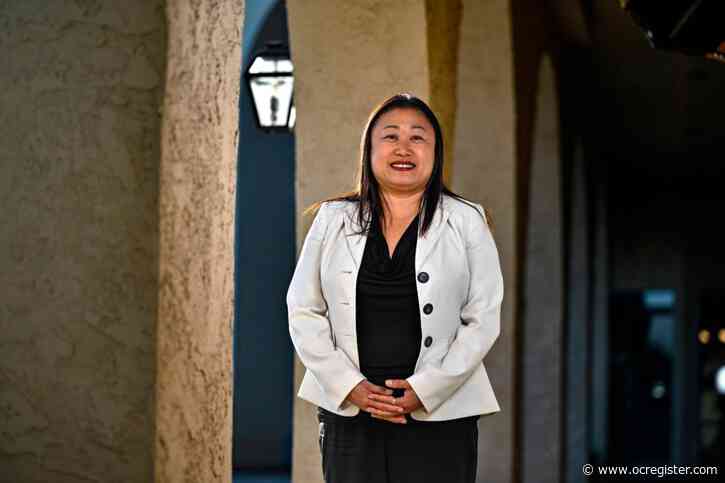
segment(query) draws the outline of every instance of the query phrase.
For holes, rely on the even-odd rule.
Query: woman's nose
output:
[[[409,154],[410,152],[410,144],[408,140],[402,139],[401,139],[398,144],[396,148],[396,152],[398,153],[405,154]]]

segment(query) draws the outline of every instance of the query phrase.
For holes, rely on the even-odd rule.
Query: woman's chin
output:
[[[392,180],[382,185],[382,187],[385,191],[402,192],[409,193],[414,192],[421,191],[425,188],[425,183],[421,183],[413,180]]]

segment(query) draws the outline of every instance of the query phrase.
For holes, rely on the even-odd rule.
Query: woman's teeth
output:
[[[411,163],[395,163],[391,164],[391,166],[396,169],[401,169],[403,170],[412,169],[416,166],[415,165]]]

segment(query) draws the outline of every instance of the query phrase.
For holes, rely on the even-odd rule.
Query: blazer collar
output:
[[[415,263],[416,273],[419,272],[437,241],[441,235],[446,224],[449,214],[447,195],[441,194],[438,207],[435,211],[431,224],[427,232],[424,236],[421,235],[422,223],[422,217],[418,226],[418,233],[415,256]],[[357,203],[346,203],[344,207],[344,232],[349,252],[355,264],[356,268],[359,268],[367,239],[367,235],[355,233],[361,230],[357,222]]]

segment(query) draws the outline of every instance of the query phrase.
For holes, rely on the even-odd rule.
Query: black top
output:
[[[386,379],[405,379],[413,374],[420,350],[421,336],[421,325],[415,277],[415,256],[419,218],[418,214],[404,231],[390,258],[387,243],[381,230],[379,218],[374,215],[366,244],[357,280],[356,293],[357,304],[356,319],[358,348],[361,372],[372,383],[384,386]],[[394,396],[402,396],[403,389],[395,389]]]

